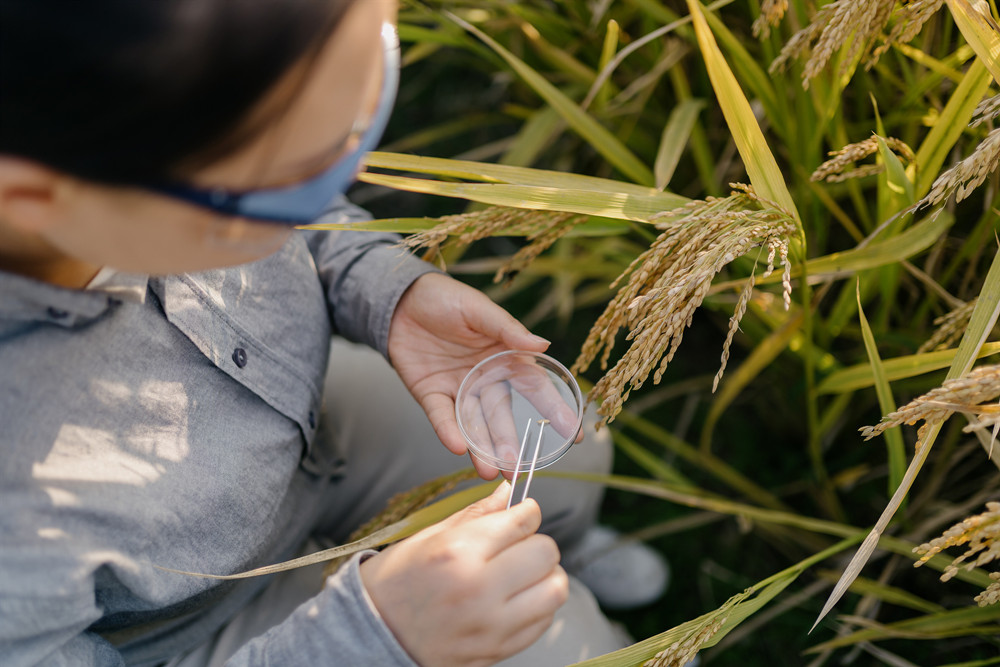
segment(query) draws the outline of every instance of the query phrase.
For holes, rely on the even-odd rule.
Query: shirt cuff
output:
[[[384,280],[380,281],[378,287],[371,291],[369,298],[380,306],[370,308],[371,318],[369,325],[369,344],[377,350],[389,361],[388,340],[393,315],[398,304],[403,295],[416,280],[427,273],[442,273],[439,269],[432,264],[416,257],[407,250],[398,245],[376,247],[366,254],[363,261],[378,262],[383,268]]]
[[[360,572],[360,563],[378,553],[373,551],[366,551],[355,555],[337,572],[327,579],[324,591],[333,597],[336,605],[349,611],[349,626],[342,629],[352,631],[357,643],[367,645],[366,657],[368,664],[389,665],[403,667],[418,667],[387,626],[376,608],[364,586]],[[380,647],[377,651],[372,644]]]

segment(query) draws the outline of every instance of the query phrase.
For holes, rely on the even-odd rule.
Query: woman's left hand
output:
[[[432,273],[421,276],[410,286],[397,305],[389,330],[388,349],[391,362],[411,393],[422,406],[441,441],[454,454],[463,454],[468,450],[455,418],[455,397],[463,379],[476,363],[489,356],[510,349],[545,352],[550,342],[530,333],[521,323],[479,291],[445,275]],[[498,471],[472,457],[473,463],[481,477],[488,480],[496,477]]]

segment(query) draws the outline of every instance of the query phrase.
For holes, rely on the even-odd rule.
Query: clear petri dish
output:
[[[458,424],[472,454],[482,461],[503,471],[528,470],[534,460],[534,468],[542,468],[553,463],[566,453],[576,440],[582,426],[584,403],[579,385],[566,367],[553,358],[541,353],[511,350],[494,355],[478,363],[464,379],[456,397],[456,416]]]

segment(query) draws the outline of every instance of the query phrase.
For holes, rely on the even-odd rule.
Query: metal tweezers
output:
[[[528,497],[528,493],[535,469],[537,465],[545,425],[550,421],[546,419],[538,419],[539,431],[527,476],[519,502],[523,502]],[[523,459],[531,426],[533,420],[529,419],[525,430],[513,476],[511,480],[511,490],[506,509],[510,509],[513,499],[518,476],[521,471],[521,463]]]

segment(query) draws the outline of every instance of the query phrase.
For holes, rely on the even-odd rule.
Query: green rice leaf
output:
[[[352,223],[320,223],[298,226],[297,229],[327,231],[343,230],[385,232],[404,234],[414,233],[429,230],[441,223],[440,219],[432,218],[389,218]],[[626,234],[630,228],[629,223],[619,219],[596,217],[592,217],[573,228],[566,236],[571,237],[602,237]]]
[[[928,601],[921,597],[898,587],[890,586],[868,578],[859,577],[852,584],[850,588],[851,592],[861,595],[870,596],[882,601],[899,606],[930,614],[944,611],[945,607]],[[839,575],[834,571],[822,571],[817,573],[818,577],[835,582]]]
[[[611,193],[589,190],[568,189],[563,187],[518,185],[491,183],[460,183],[368,173],[364,173],[358,179],[365,182],[412,192],[465,199],[491,205],[537,210],[560,211],[610,218],[647,222],[658,213],[676,208],[677,200],[675,196],[653,190],[656,195],[638,196],[623,192]]]
[[[991,24],[995,25],[992,16],[988,18],[974,8],[968,0],[946,0],[949,9],[964,38],[976,53],[995,80],[1000,81],[1000,35]]]
[[[657,190],[664,190],[670,182],[686,146],[699,115],[705,104],[704,100],[694,99],[687,99],[678,104],[672,111],[662,134],[654,169]]]
[[[924,197],[931,188],[950,152],[967,127],[974,114],[976,108],[985,95],[991,83],[991,76],[982,61],[977,59],[972,63],[917,151],[915,161],[918,168],[915,193],[918,198]]]
[[[754,596],[748,591],[733,596],[718,609],[686,622],[658,635],[611,653],[581,662],[573,663],[573,667],[619,667],[623,665],[640,665],[652,658],[658,653],[698,633],[701,629],[723,620],[723,624],[717,632],[703,644],[703,648],[714,645],[742,622],[762,608],[797,578],[797,572],[783,576],[765,586]]]
[[[888,414],[896,409],[897,403],[893,397],[887,376],[871,329],[863,309],[861,298],[860,279],[856,286],[859,320],[863,338],[875,382],[875,388],[882,414]],[[890,494],[898,487],[902,480],[906,466],[906,454],[901,432],[898,426],[884,431],[887,447],[889,471],[888,481]]]
[[[454,21],[485,43],[507,62],[510,67],[553,108],[560,113],[572,129],[590,144],[593,148],[626,176],[639,184],[652,185],[654,181],[652,172],[616,137],[595,119],[580,108],[580,106],[523,61],[476,27],[451,13],[445,13]]]
[[[914,186],[897,155],[888,147],[883,137],[876,135],[880,156],[886,167],[887,186],[894,196],[904,204],[896,211],[916,203]]]
[[[618,47],[620,35],[620,27],[617,21],[612,19],[608,21],[600,59],[596,72],[603,72],[614,57]],[[606,105],[612,94],[614,88],[607,79],[599,88],[595,97],[595,101],[598,107],[602,107]]]
[[[895,381],[905,379],[948,368],[954,363],[957,349],[946,349],[884,360],[883,366],[887,381]],[[818,394],[840,394],[874,386],[875,381],[870,364],[861,364],[841,369],[829,375],[817,386]],[[982,358],[1000,353],[1000,342],[985,343],[975,357]]]
[[[772,79],[725,24],[726,23],[713,12],[707,10],[703,15],[723,48],[729,53],[733,67],[762,105],[766,114],[773,123],[782,123],[787,116],[787,108],[779,104],[777,94],[772,83]]]
[[[707,648],[715,645],[740,624],[758,611],[795,581],[802,571],[856,544],[856,539],[848,538],[768,578],[733,596],[717,609],[660,634],[620,650],[592,659],[577,663],[572,667],[616,667],[620,665],[640,665],[660,652],[698,633],[701,629],[721,621],[722,625],[715,634],[705,640],[700,648]]]
[[[922,639],[927,640],[961,636],[976,635],[994,636],[1000,633],[1000,604],[984,607],[967,607],[944,611],[883,625],[873,623],[874,627],[865,628],[844,636],[819,644],[808,649],[806,653],[817,653],[831,649],[854,645],[860,642],[894,638],[904,638],[912,640]]]
[[[654,196],[666,204],[673,203],[674,207],[688,203],[690,199],[671,193],[665,193],[651,187],[615,180],[542,169],[459,160],[380,152],[370,152],[365,157],[364,162],[367,167],[373,168],[432,175],[444,178],[486,182],[598,191],[615,194],[624,193],[639,196]]]
[[[774,202],[789,213],[796,221],[804,242],[800,216],[780,170],[768,146],[747,100],[721,52],[705,19],[701,5],[697,0],[687,0],[697,38],[711,81],[729,128],[745,166],[751,183],[759,195]]]

